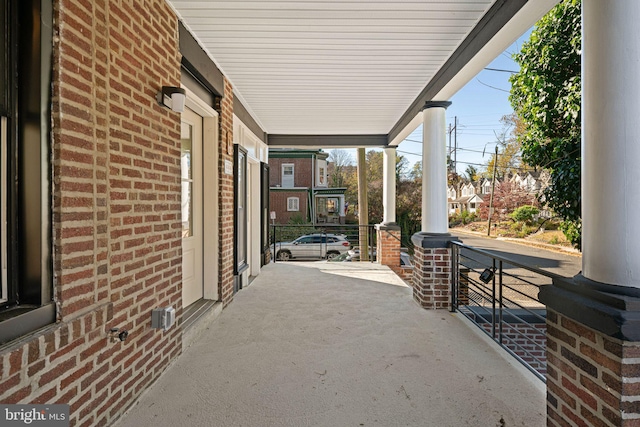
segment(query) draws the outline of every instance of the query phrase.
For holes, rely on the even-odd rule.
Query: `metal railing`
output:
[[[546,307],[538,299],[539,287],[550,285],[553,279],[562,276],[522,264],[477,248],[466,246],[458,242],[452,242],[452,311],[457,311],[469,319],[539,378],[545,382],[546,366]]]
[[[325,237],[332,234],[339,235],[344,235],[350,244],[350,248],[359,248],[361,231],[368,236],[368,246],[369,260],[374,262],[376,253],[376,238],[375,225],[346,225],[342,224],[312,225],[297,224],[293,225],[289,224],[285,225],[272,224],[270,227],[270,245],[275,263],[280,260],[278,256],[281,247],[278,243],[291,242],[302,236],[318,234]],[[303,255],[300,259],[323,259],[327,258],[327,254],[334,252],[337,248],[332,248],[325,238],[321,244],[309,245],[311,249],[305,251]],[[298,247],[302,250],[302,244]],[[343,249],[338,249],[343,253]]]

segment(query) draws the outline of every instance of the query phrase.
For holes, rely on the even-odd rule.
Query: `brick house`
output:
[[[3,0],[0,18],[5,36],[2,41],[0,99],[2,225],[0,250],[3,262],[0,294],[0,403],[69,403],[71,426],[109,425],[177,358],[196,332],[201,319],[215,317],[265,261],[268,192],[267,153],[264,132],[233,93],[231,83],[208,57],[165,0],[87,2],[78,0],[31,1]],[[153,308],[175,308],[175,323],[167,330],[150,327]]]
[[[318,150],[269,149],[270,182],[270,210],[276,213],[276,221],[281,224],[285,224],[294,219],[307,221],[317,224],[345,224],[345,188],[329,188],[328,181],[327,163],[328,153]]]

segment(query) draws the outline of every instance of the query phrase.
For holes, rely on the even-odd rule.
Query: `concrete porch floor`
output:
[[[410,289],[386,267],[369,263],[290,262],[267,265],[253,283],[235,296],[234,302],[219,315],[167,371],[117,423],[117,427],[142,426],[443,426],[545,426],[545,385],[499,349],[478,330],[460,317],[445,311],[426,311],[413,302]]]

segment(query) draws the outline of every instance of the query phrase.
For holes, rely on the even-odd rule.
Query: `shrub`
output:
[[[520,222],[524,222],[530,224],[534,222],[534,216],[539,215],[539,209],[533,206],[529,205],[524,205],[514,210],[509,216],[514,220]]]

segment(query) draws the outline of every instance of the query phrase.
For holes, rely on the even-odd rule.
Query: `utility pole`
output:
[[[453,154],[454,154],[453,158],[454,172],[458,173],[457,172],[457,116],[454,116],[454,150]]]
[[[498,164],[498,145],[496,145],[495,150],[494,167],[493,174],[491,191],[489,208],[488,219],[488,225],[487,236],[490,236],[491,230],[491,221],[493,210],[493,203],[495,186],[497,166]]]
[[[369,261],[368,222],[368,202],[366,168],[366,155],[365,148],[357,148],[357,162],[358,184],[358,206],[359,228],[360,261]]]
[[[457,166],[457,115],[454,118],[454,125],[449,124],[448,131],[449,140],[448,149],[448,168],[449,172],[456,172]],[[452,133],[453,135],[453,150],[452,147]]]

